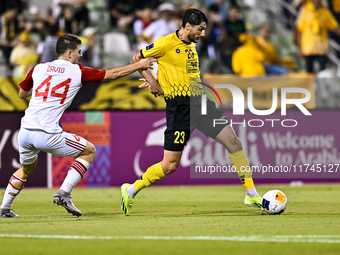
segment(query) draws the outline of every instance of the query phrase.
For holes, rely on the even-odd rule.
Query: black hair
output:
[[[208,9],[208,10],[212,12],[217,13],[219,12],[219,8],[218,4],[213,4],[209,6]]]
[[[14,2],[9,2],[6,6],[6,10],[5,8],[6,11],[13,10],[14,10],[14,9],[18,11],[19,9],[18,5]]]
[[[190,8],[185,11],[183,16],[182,27],[185,28],[185,25],[188,23],[193,26],[199,25],[203,22],[207,23],[208,21],[207,15],[198,9],[192,8]]]
[[[58,56],[62,55],[68,50],[73,50],[77,49],[78,45],[81,45],[81,40],[75,36],[71,34],[64,34],[58,38],[56,46],[56,51],[58,55]]]
[[[56,35],[58,34],[59,28],[58,24],[54,24],[52,25],[48,25],[48,29],[49,35]]]

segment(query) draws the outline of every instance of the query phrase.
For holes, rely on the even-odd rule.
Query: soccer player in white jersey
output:
[[[107,70],[100,70],[82,66],[79,62],[81,55],[81,40],[70,34],[65,34],[58,39],[56,46],[58,57],[55,61],[37,64],[31,69],[24,81],[20,83],[19,98],[32,96],[28,107],[22,120],[18,137],[20,160],[20,167],[10,178],[0,209],[0,218],[13,218],[20,217],[11,210],[15,198],[23,188],[28,178],[36,167],[38,152],[43,151],[59,156],[76,158],[72,164],[65,179],[60,188],[53,198],[53,202],[64,207],[70,213],[79,217],[83,214],[74,205],[71,199],[71,192],[84,175],[95,158],[96,150],[92,143],[77,135],[64,132],[59,122],[63,113],[70,105],[80,88],[88,82],[99,82],[105,79],[116,79],[143,69],[152,68],[152,62],[158,61],[154,58],[149,58],[134,64]]]

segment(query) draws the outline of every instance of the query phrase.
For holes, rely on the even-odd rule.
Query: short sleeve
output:
[[[26,77],[24,81],[22,81],[19,85],[22,89],[26,91],[30,91],[33,87],[33,81],[32,74],[34,69],[36,65],[29,71],[29,72]]]
[[[332,30],[336,29],[339,25],[337,21],[333,15],[330,11],[331,10],[325,9],[325,12],[327,16],[327,20],[326,25],[328,30]]]
[[[78,64],[81,70],[82,74],[81,79],[81,83],[84,84],[90,82],[99,82],[103,80],[105,76],[106,72],[106,70],[101,70],[88,67],[84,67],[82,64]]]
[[[166,51],[166,47],[167,47],[164,37],[161,37],[156,40],[156,41],[142,49],[140,51],[143,58],[151,57],[158,58],[162,57],[165,55]]]

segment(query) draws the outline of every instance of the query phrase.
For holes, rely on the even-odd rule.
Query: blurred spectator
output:
[[[328,6],[334,16],[339,23],[340,21],[340,0],[328,0],[328,2],[327,0]]]
[[[328,0],[328,5],[330,10],[334,16],[338,23],[340,23],[340,0]],[[330,37],[334,40],[339,44],[340,42],[340,37],[335,33],[330,33]],[[339,60],[340,58],[340,50],[336,50],[336,53]]]
[[[52,12],[52,8],[53,8],[52,4],[52,0],[30,0],[28,4],[29,15],[27,18],[26,22],[27,26],[26,27],[29,31],[33,30],[37,30],[42,38],[45,38],[47,30],[49,25],[54,25],[56,22],[56,18],[53,17]]]
[[[314,1],[312,0],[293,0],[292,2],[292,6],[296,9],[301,13],[305,6],[312,3]],[[326,7],[324,8],[328,8],[328,4],[327,0],[321,0],[321,6]]]
[[[142,34],[143,30],[147,28],[154,20],[154,11],[151,5],[145,5],[143,8],[137,11],[136,12],[138,18],[134,21],[133,26],[134,35],[136,36],[136,42],[137,40],[136,46],[137,50],[139,50],[148,45],[149,43],[143,36]]]
[[[199,55],[206,51],[208,55],[209,59],[209,65],[207,71],[211,73],[217,73],[221,71],[219,67],[221,67],[220,60],[221,62],[221,47],[223,39],[225,36],[225,31],[223,21],[219,13],[219,6],[216,4],[212,4],[208,9],[206,13],[208,17],[208,21],[206,30],[205,35],[202,39],[201,43],[199,47]]]
[[[88,18],[82,18],[83,16],[77,18],[77,16],[80,13],[76,13],[76,9],[69,5],[67,5],[63,7],[62,13],[59,17],[58,20],[59,30],[63,31],[64,33],[68,33],[78,35],[80,35],[83,30],[89,25],[89,21]]]
[[[304,57],[306,64],[306,71],[309,73],[314,73],[314,61],[318,61],[319,65],[319,71],[326,69],[326,55],[328,48],[328,31],[333,31],[340,35],[340,30],[339,25],[332,14],[327,8],[323,7],[321,0],[313,0],[313,2],[306,5],[301,14],[299,18],[297,26],[298,30],[298,53],[299,57]]]
[[[285,24],[286,28],[291,29],[294,27],[294,22],[295,18],[294,16],[288,9],[285,5],[282,5],[282,12],[285,19]],[[293,0],[283,0],[286,4],[288,6],[292,4]]]
[[[0,17],[6,10],[6,9],[9,5],[16,6],[18,11],[18,14],[21,14],[23,9],[23,6],[25,1],[19,0],[0,0]]]
[[[239,75],[244,77],[263,76],[265,75],[265,70],[263,65],[264,57],[263,52],[259,49],[254,36],[243,33],[240,36],[240,42],[244,44],[238,48],[232,55],[232,67],[234,72]]]
[[[270,30],[269,26],[265,24],[265,25],[261,26],[259,34],[259,36],[255,38],[257,42],[264,55],[264,67],[267,75],[283,75],[288,73],[288,69],[287,68],[283,66],[278,64],[279,62],[278,58],[277,57],[275,46],[273,44],[270,39]]]
[[[59,29],[64,31],[68,33],[79,35],[81,31],[90,25],[89,11],[86,6],[87,0],[53,0],[53,17],[57,18],[58,20]]]
[[[96,39],[95,35],[97,31],[98,30],[93,28],[89,28],[84,31],[83,34],[86,38],[88,38],[87,44],[82,48],[82,52],[83,56],[80,60],[81,63],[85,66],[96,68],[98,69],[102,67],[102,63],[100,55],[96,47]]]
[[[18,17],[18,7],[14,4],[9,4],[6,8],[6,10],[0,18],[0,49],[3,53],[5,57],[7,66],[11,69],[12,69],[9,59],[13,48],[17,43],[18,42],[17,37],[20,32],[20,27]]]
[[[120,32],[127,33],[129,27],[132,23],[134,19],[134,14],[136,9],[135,2],[134,0],[110,0],[109,2],[109,6],[111,17],[111,26],[114,27],[118,27],[118,31]]]
[[[74,0],[68,5],[72,7],[75,14],[75,19],[77,20],[78,26],[78,30],[80,34],[82,30],[90,26],[90,17],[88,8],[86,6],[87,0]]]
[[[238,6],[237,4],[237,0],[205,0],[205,6],[209,6],[208,7],[214,4],[218,5],[219,13],[218,13],[222,20],[223,21],[225,21],[227,19],[227,15],[231,6]]]
[[[232,62],[231,64],[232,55],[234,52],[241,44],[239,41],[239,37],[242,33],[246,32],[245,23],[243,19],[240,16],[239,8],[235,6],[232,6],[229,10],[228,17],[226,21],[225,22],[225,31],[226,31],[224,35],[225,37],[223,41],[222,48],[222,60],[225,65],[231,70],[232,70]]]
[[[157,9],[159,13],[159,18],[150,24],[147,28],[143,30],[143,37],[147,39],[148,42],[153,42],[160,37],[174,32],[179,29],[179,24],[174,21],[175,14],[176,10],[176,8],[173,4],[169,3],[163,3]]]
[[[38,59],[38,55],[36,52],[36,45],[30,40],[30,36],[29,32],[25,31],[22,31],[19,37],[19,42],[13,49],[10,56],[10,63],[14,66],[13,75],[12,73],[13,78],[16,78],[21,79],[25,77],[30,69],[36,64]]]
[[[147,6],[154,10],[160,5],[160,1],[158,0],[137,0],[139,1],[135,1],[135,7],[136,11],[141,10],[145,8]]]
[[[63,8],[63,13],[59,16],[58,21],[59,29],[64,33],[68,33],[76,35],[79,35],[79,29],[77,21],[74,16],[75,15],[72,8],[69,6],[67,6]]]
[[[305,8],[307,6],[311,4],[313,0],[293,0],[292,5],[298,12],[298,14],[296,20],[296,25],[294,29],[294,41],[296,44],[297,46],[298,42],[298,33],[297,24],[300,18],[301,14]],[[321,2],[322,6],[328,8],[328,5],[327,0],[321,0]]]
[[[49,27],[49,34],[46,38],[46,39],[39,43],[37,49],[37,53],[39,54],[39,58],[40,58],[39,62],[50,62],[57,59],[58,57],[56,51],[56,44],[59,37],[58,34],[58,29],[57,25],[52,25],[50,26]]]

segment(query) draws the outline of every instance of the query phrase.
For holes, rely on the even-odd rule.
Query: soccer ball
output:
[[[262,206],[267,213],[270,214],[280,214],[284,212],[287,206],[288,201],[287,197],[282,191],[275,189],[267,192],[263,195],[262,202]]]

